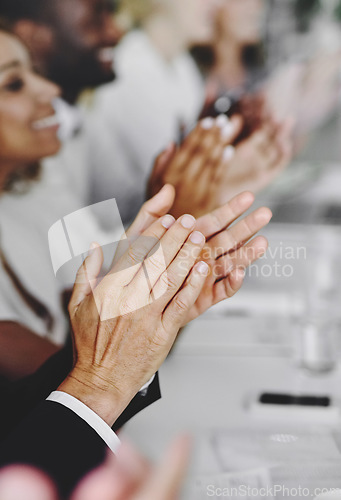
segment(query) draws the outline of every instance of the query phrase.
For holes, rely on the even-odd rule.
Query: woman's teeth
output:
[[[41,130],[47,128],[53,127],[57,125],[59,125],[59,119],[56,114],[36,121],[32,124],[33,129],[37,130]]]
[[[106,63],[113,62],[113,49],[111,48],[103,48],[98,51],[98,58],[101,62]]]

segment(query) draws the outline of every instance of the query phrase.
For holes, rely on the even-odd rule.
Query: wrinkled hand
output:
[[[206,237],[206,243],[199,257],[209,265],[210,271],[200,295],[184,320],[183,326],[203,313],[212,306],[221,301],[231,297],[240,289],[243,283],[246,268],[259,258],[266,252],[268,244],[266,238],[258,237],[250,241],[271,219],[272,213],[267,207],[260,208],[234,224],[252,205],[254,201],[254,195],[248,191],[240,194],[218,209],[197,219],[195,229],[201,232]],[[155,218],[164,214],[171,209],[174,196],[174,191],[170,185],[166,185],[160,193],[145,204],[132,227],[127,232],[128,240],[123,242],[122,251],[127,248],[128,244],[136,239],[148,225],[154,222]]]
[[[204,261],[209,265],[210,271],[203,288],[196,302],[185,319],[186,323],[194,319],[216,304],[235,295],[243,284],[246,268],[265,254],[268,247],[268,241],[263,237],[259,236],[251,240],[259,231],[269,223],[272,217],[271,211],[265,207],[260,208],[233,224],[238,219],[251,207],[254,201],[254,195],[248,191],[238,195],[225,205],[211,213],[197,219],[196,229],[202,232],[206,238],[206,243],[200,257]]]
[[[222,114],[218,119],[207,118],[201,121],[197,126],[187,137],[179,149],[173,144],[157,158],[148,186],[148,196],[152,196],[161,189],[163,185],[170,184],[174,186],[176,193],[176,198],[171,212],[176,218],[184,213],[190,213],[197,217],[212,210],[218,206],[217,195],[220,186],[226,177],[228,165],[234,153],[234,149],[231,145],[240,131],[242,123],[239,116],[229,120]]]
[[[96,245],[79,270],[69,307],[74,343],[75,365],[70,375],[61,385],[59,389],[76,397],[96,412],[111,426],[143,385],[149,381],[167,356],[186,317],[196,301],[204,284],[209,269],[206,263],[198,261],[205,242],[204,236],[195,229],[195,219],[191,216],[183,216],[177,221],[169,214],[152,223],[130,246],[106,276],[98,284],[97,279],[103,263],[103,256],[100,247]]]
[[[219,203],[223,203],[243,190],[249,190],[254,192],[258,192],[268,186],[280,175],[290,162],[293,152],[293,142],[292,138],[293,120],[289,119],[277,124],[273,119],[268,119],[261,128],[256,131],[247,139],[243,141],[236,147],[235,154],[230,163],[224,186],[221,185]]]

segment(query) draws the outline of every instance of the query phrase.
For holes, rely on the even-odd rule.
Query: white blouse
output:
[[[125,36],[115,52],[114,64],[118,79],[96,91],[93,110],[88,116],[87,125],[87,135],[90,146],[89,151],[91,162],[91,202],[97,202],[114,196],[117,200],[121,215],[125,223],[134,217],[145,199],[146,185],[156,156],[173,141],[177,140],[182,126],[189,127],[197,120],[204,102],[204,85],[195,62],[189,54],[185,53],[170,62],[165,61],[143,31],[133,31]],[[111,220],[103,214],[103,222],[110,228]]]

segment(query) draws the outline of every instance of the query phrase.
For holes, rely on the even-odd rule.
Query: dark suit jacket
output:
[[[106,453],[106,445],[90,426],[70,410],[55,402],[44,401],[52,391],[56,390],[72,368],[72,350],[69,345],[47,361],[44,366],[33,375],[15,383],[9,383],[3,380],[0,386],[0,467],[6,465],[17,463],[22,463],[36,466],[44,470],[55,479],[63,494],[68,493],[83,475],[101,463]],[[145,396],[137,395],[115,423],[113,430],[117,430],[137,413],[157,400],[161,397],[157,374]]]
[[[57,402],[43,401],[16,428],[14,432],[1,443],[0,450],[0,467],[19,463],[36,467],[48,474],[58,487],[61,497],[66,499],[82,477],[102,463],[105,458],[107,451],[106,445],[95,431],[83,420],[72,411]]]

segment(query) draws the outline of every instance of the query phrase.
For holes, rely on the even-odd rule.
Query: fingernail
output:
[[[190,239],[191,242],[198,245],[204,243],[205,239],[204,235],[201,233],[197,231],[196,231],[191,234]]]
[[[215,120],[213,118],[209,117],[204,119],[201,122],[201,127],[206,130],[207,130],[211,129],[214,125]]]
[[[191,215],[185,214],[187,215],[182,216],[181,221],[180,219],[181,224],[184,228],[188,229],[192,228],[195,224],[196,221],[194,217]]]
[[[216,119],[216,125],[221,128],[224,128],[229,122],[229,118],[224,114],[220,114]]]
[[[229,161],[234,157],[235,153],[235,148],[232,146],[228,146],[224,149],[223,154],[223,161]]]
[[[196,269],[198,273],[204,275],[208,275],[209,269],[209,268],[208,264],[202,261],[197,264],[196,265]]]
[[[175,221],[174,217],[170,215],[165,215],[167,216],[164,216],[161,223],[164,228],[168,229],[173,225]]]
[[[221,136],[223,140],[228,140],[232,135],[234,131],[234,127],[232,123],[229,122],[222,128],[221,132]]]

